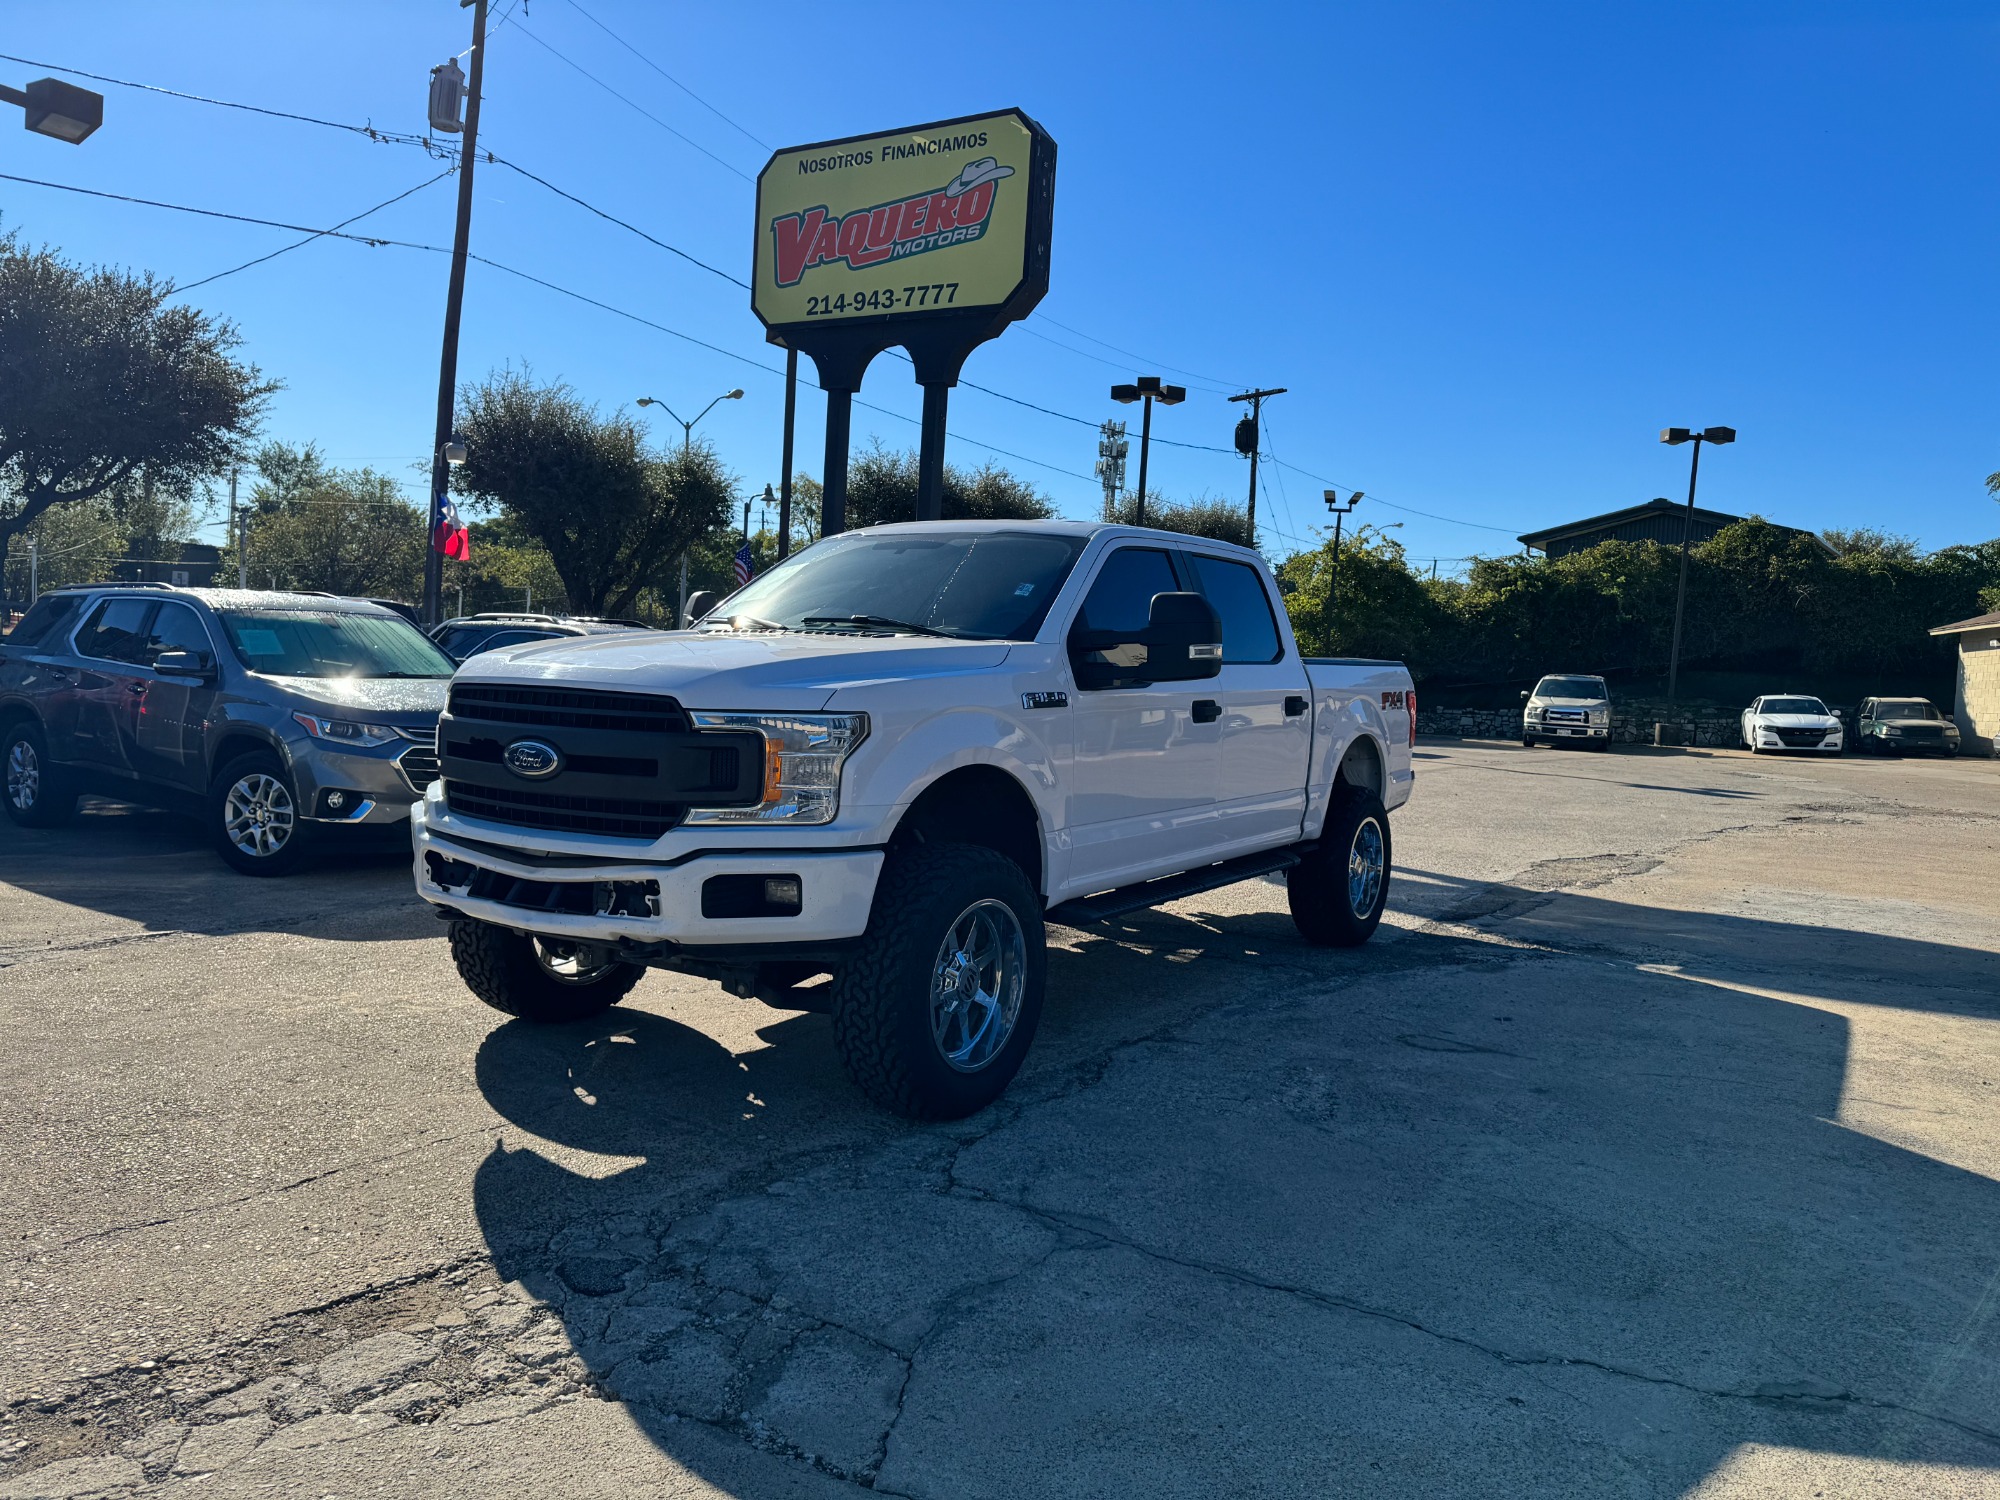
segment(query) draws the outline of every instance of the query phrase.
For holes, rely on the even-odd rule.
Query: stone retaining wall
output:
[[[1614,701],[1610,737],[1613,742],[1652,744],[1655,723],[1677,724],[1681,729],[1681,744],[1702,746],[1737,747],[1741,745],[1740,712],[1645,701]],[[1454,709],[1424,707],[1419,690],[1418,735],[1465,739],[1520,740],[1523,707],[1518,703],[1502,707]],[[1853,736],[1854,708],[1831,706]]]

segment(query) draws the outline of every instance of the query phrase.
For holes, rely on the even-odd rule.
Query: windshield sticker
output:
[[[1028,597],[1034,592],[1035,584],[1031,582],[1021,584],[1014,590],[1015,597]]]
[[[238,643],[245,654],[253,656],[282,656],[284,652],[275,631],[255,628],[242,628],[237,631]]]

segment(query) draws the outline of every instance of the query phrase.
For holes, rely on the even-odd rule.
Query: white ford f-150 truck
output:
[[[412,814],[417,891],[447,918],[457,969],[480,1000],[529,1021],[579,1020],[619,1001],[649,965],[704,975],[780,1008],[829,1012],[838,1050],[853,1080],[881,1106],[918,1118],[960,1118],[995,1100],[1021,1065],[1043,1005],[1045,921],[1081,927],[1194,893],[1282,870],[1297,930],[1311,944],[1358,945],[1381,921],[1392,868],[1388,812],[1410,797],[1415,699],[1405,667],[1390,661],[1301,659],[1269,568],[1255,551],[1190,536],[1129,527],[1056,522],[931,522],[850,531],[805,548],[734,595],[691,631],[556,639],[479,654],[455,675],[438,733],[440,773]]]

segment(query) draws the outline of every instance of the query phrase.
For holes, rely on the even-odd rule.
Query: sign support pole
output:
[[[789,553],[792,524],[793,469],[798,365],[798,350],[788,346],[786,361],[786,387],[783,423],[781,491],[777,557],[782,561]]]
[[[844,532],[848,462],[851,437],[851,416],[853,391],[844,389],[828,389],[827,394],[827,410],[822,491],[821,536],[828,537]]]
[[[946,438],[947,413],[950,385],[939,382],[923,384],[923,395],[919,466],[919,478],[915,520],[942,520],[944,450]]]

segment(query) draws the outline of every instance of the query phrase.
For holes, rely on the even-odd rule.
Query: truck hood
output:
[[[1609,700],[1600,698],[1534,697],[1529,700],[1529,706],[1545,708],[1608,709],[1610,705]]]
[[[325,678],[257,675],[255,680],[272,685],[301,711],[352,719],[383,718],[402,723],[434,723],[445,704],[449,678],[416,679],[343,677]]]
[[[835,691],[876,681],[941,677],[1000,666],[1009,654],[1011,642],[966,642],[930,637],[876,637],[802,633],[632,632],[529,643],[479,654],[458,675],[468,681],[560,683],[618,691],[666,693],[694,710],[811,712],[824,706]]]

